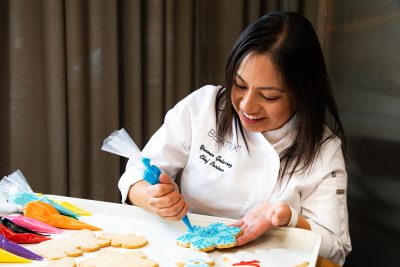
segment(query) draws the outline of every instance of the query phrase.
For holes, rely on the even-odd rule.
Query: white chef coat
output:
[[[142,151],[143,155],[151,159],[151,163],[174,178],[182,170],[180,189],[192,212],[201,214],[238,219],[263,203],[280,202],[287,202],[310,223],[312,230],[322,235],[320,255],[342,264],[351,247],[348,226],[347,201],[347,175],[343,158],[340,139],[336,138],[324,143],[311,169],[303,174],[295,174],[289,179],[285,175],[280,183],[277,178],[280,166],[279,153],[289,146],[292,142],[297,130],[295,116],[279,130],[262,133],[249,132],[243,128],[248,147],[248,151],[241,135],[237,133],[233,122],[233,138],[216,136],[216,126],[215,103],[218,87],[207,85],[189,95],[168,112],[163,125],[153,136]],[[143,178],[144,165],[130,160],[118,184],[122,197],[122,202],[125,203],[130,186]],[[326,134],[330,133],[327,128]]]

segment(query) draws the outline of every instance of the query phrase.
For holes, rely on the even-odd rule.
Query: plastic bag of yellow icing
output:
[[[28,263],[32,261],[28,259],[26,259],[21,257],[4,250],[0,248],[0,262],[3,263]]]
[[[26,216],[40,221],[51,225],[59,228],[76,230],[83,229],[87,229],[95,231],[102,229],[80,221],[66,216],[61,215],[54,207],[49,204],[38,201],[34,201],[29,203],[24,206],[23,211],[24,216]]]
[[[52,200],[56,203],[77,214],[79,215],[86,216],[91,216],[92,214],[70,203],[65,201],[57,200]]]

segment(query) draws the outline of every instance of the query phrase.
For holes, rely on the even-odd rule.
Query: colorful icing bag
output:
[[[10,215],[5,217],[14,223],[14,224],[36,232],[52,234],[58,234],[63,232],[62,230],[50,225],[35,219],[18,214],[13,214],[15,215]]]
[[[61,214],[72,217],[76,219],[78,218],[78,214],[77,214],[58,204],[52,201],[46,197],[44,196],[37,196],[37,195],[33,193],[23,192],[19,192],[10,196],[8,201],[12,203],[24,206],[28,203],[34,201],[40,201],[51,205],[58,210]]]
[[[32,260],[43,260],[43,257],[40,256],[11,241],[7,240],[4,236],[0,235],[0,248],[11,253],[24,258]]]
[[[5,217],[1,217],[0,215],[0,223],[11,230],[16,233],[30,233],[40,235],[44,235],[32,230],[17,225],[7,218]]]
[[[122,128],[121,130],[115,131],[108,137],[103,141],[102,150],[122,156],[131,159],[142,162],[146,168],[143,179],[152,185],[159,183],[159,177],[161,173],[160,169],[156,166],[150,164],[150,158],[144,158],[140,150],[134,142],[126,131]],[[193,228],[186,214],[182,219],[182,220],[188,228],[190,230],[194,229]]]
[[[38,235],[29,233],[16,233],[11,230],[3,225],[0,224],[0,234],[2,235],[10,241],[20,244],[33,244],[42,242],[50,239],[50,238],[43,236]]]
[[[52,200],[56,203],[62,206],[75,213],[79,215],[86,216],[91,216],[92,214],[76,206],[71,203],[64,201],[56,200]]]
[[[52,205],[38,201],[34,201],[25,205],[23,211],[24,216],[26,216],[40,221],[51,225],[59,228],[76,230],[83,229],[94,230],[92,231],[102,230],[102,229],[83,222],[77,220],[66,216],[60,215],[59,213]]]
[[[28,263],[32,261],[28,259],[26,259],[21,257],[4,250],[0,248],[0,263]]]

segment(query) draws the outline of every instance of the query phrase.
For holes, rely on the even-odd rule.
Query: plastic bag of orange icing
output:
[[[31,262],[31,260],[23,258],[7,251],[0,248],[0,263],[26,263]]]
[[[60,214],[54,207],[49,204],[38,201],[35,201],[28,203],[24,206],[23,211],[24,216],[26,216],[40,221],[51,225],[59,228],[76,230],[83,229],[87,229],[95,231],[102,229],[86,223],[80,221]]]

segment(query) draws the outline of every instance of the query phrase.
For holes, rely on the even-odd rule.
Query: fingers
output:
[[[171,178],[165,173],[161,173],[161,176],[160,174],[159,180],[160,184],[172,184],[173,182]]]
[[[289,205],[285,203],[277,203],[273,208],[274,211],[271,217],[270,218],[271,224],[274,226],[283,226],[287,225],[290,220],[291,216],[291,213]]]
[[[173,184],[169,183],[170,184],[161,184],[161,183],[149,187],[148,189],[148,193],[151,197],[158,198],[163,197],[169,194],[177,191]]]
[[[187,203],[185,202],[183,198],[181,198],[174,206],[166,208],[157,209],[156,213],[161,217],[168,220],[177,221],[182,219],[184,215],[186,215],[188,211],[189,207]]]
[[[237,242],[236,246],[241,246],[246,244],[251,241],[249,237],[246,235],[241,235],[241,236],[237,238]]]
[[[269,227],[267,227],[259,225],[254,224],[248,225],[245,224],[241,229],[242,229],[242,234],[237,240],[237,246],[240,246],[245,244],[257,238],[263,234]]]
[[[287,225],[290,219],[291,215],[291,211],[289,205],[286,203],[276,203],[272,204],[264,204],[262,205],[252,212],[251,212],[238,221],[231,225],[234,226],[241,227],[242,232],[241,236],[237,238],[237,246],[243,245],[257,238],[270,229],[274,226],[280,226]]]
[[[239,220],[234,223],[229,226],[240,227],[243,225],[243,220]]]
[[[270,229],[272,226],[268,218],[270,210],[270,205],[262,205],[256,209],[245,216],[240,220],[233,225],[240,226],[242,231],[242,235],[237,239],[237,245],[240,246],[245,244],[257,238]],[[273,212],[269,215],[272,216]]]
[[[169,215],[168,216],[164,216],[165,219],[173,221],[178,221],[182,219],[188,212],[189,208],[189,205],[184,201],[183,200],[184,205],[181,210],[177,213],[175,214],[172,212],[169,211],[165,213]]]
[[[149,187],[148,190],[149,197],[148,200],[149,205],[154,208],[154,212],[164,219],[176,221],[182,219],[183,216],[187,214],[189,207],[180,193],[176,185],[172,179],[166,174],[162,173],[159,178],[160,183]]]
[[[162,173],[159,178],[159,184],[157,184],[153,185],[148,188],[148,192],[151,197],[153,197],[157,198],[165,196],[175,191],[178,191],[172,179],[166,173]]]
[[[158,197],[159,196],[149,195],[151,196],[149,199],[149,204],[153,207],[159,209],[163,209],[173,207],[173,206],[178,204],[178,202],[183,200],[183,198],[178,192],[174,191],[171,192],[165,195]]]

